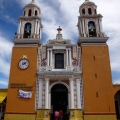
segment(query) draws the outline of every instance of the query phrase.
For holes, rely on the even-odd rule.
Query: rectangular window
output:
[[[96,97],[98,97],[98,92],[96,92]]]
[[[95,74],[95,78],[97,78],[97,74]]]
[[[64,69],[64,54],[62,53],[56,53],[55,56],[55,69]]]

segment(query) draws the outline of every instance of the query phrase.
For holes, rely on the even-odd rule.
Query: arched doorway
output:
[[[67,114],[69,113],[68,110],[68,90],[66,86],[62,84],[57,84],[53,86],[51,90],[51,120],[54,120],[54,113],[57,109],[57,111],[62,110],[63,112],[63,120],[68,120],[69,115]]]
[[[115,95],[114,97],[115,101],[115,106],[117,119],[120,119],[120,89]]]

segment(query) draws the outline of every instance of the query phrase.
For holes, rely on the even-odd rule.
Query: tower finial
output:
[[[84,1],[88,1],[90,0],[86,0]]]
[[[35,3],[35,0],[31,0],[33,1],[30,3]]]

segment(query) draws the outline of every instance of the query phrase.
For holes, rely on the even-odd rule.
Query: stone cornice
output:
[[[75,78],[79,78],[81,76],[82,72],[80,71],[76,72],[72,71],[47,71],[45,72],[37,72],[38,76],[41,77],[69,77],[74,76]]]
[[[78,42],[78,44],[83,43],[106,43],[109,38],[110,37],[79,37],[78,40],[77,44]]]
[[[96,14],[92,15],[82,15],[78,17],[79,19],[82,18],[94,18],[98,17],[102,18],[103,16],[100,14]]]
[[[41,40],[39,39],[30,38],[28,39],[13,39],[14,44],[42,44]]]
[[[20,19],[28,20],[33,19],[37,19],[41,20],[42,19],[38,16],[21,16],[17,19],[19,20]]]

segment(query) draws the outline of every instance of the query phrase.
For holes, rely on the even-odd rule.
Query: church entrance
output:
[[[63,112],[63,119],[61,120],[68,120],[69,115],[67,114],[69,113],[68,110],[68,89],[66,88],[67,87],[61,84],[57,84],[53,86],[51,90],[51,120],[54,120],[54,112],[57,111],[62,110]]]
[[[120,89],[115,95],[114,100],[115,98],[115,106],[117,119],[120,119]]]

